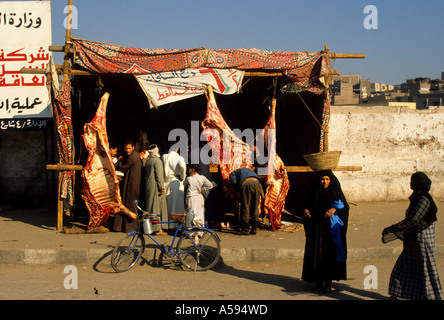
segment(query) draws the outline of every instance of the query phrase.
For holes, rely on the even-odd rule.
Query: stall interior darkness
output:
[[[204,95],[162,106],[157,109],[150,109],[148,99],[133,76],[123,75],[77,76],[73,78],[72,107],[75,153],[76,164],[85,164],[88,156],[88,151],[82,143],[83,124],[90,122],[94,116],[101,96],[106,92],[110,93],[107,110],[107,131],[110,144],[118,144],[120,152],[123,141],[129,138],[137,142],[141,130],[146,130],[149,142],[158,144],[161,154],[167,153],[169,147],[177,141],[168,141],[168,133],[175,128],[181,128],[191,135],[191,121],[198,121],[199,127],[206,114],[207,101]],[[222,95],[215,93],[216,103],[223,117],[230,128],[243,130],[249,128],[254,130],[264,128],[269,116],[269,102],[275,93],[276,99],[276,151],[286,166],[307,166],[302,155],[319,151],[320,127],[313,114],[321,124],[322,119],[324,94],[318,95],[306,92],[299,94],[281,92],[280,88],[283,84],[284,78],[266,77],[249,77],[244,79],[244,84],[240,92],[232,95]],[[292,215],[300,216],[301,207],[311,180],[313,173],[288,172],[290,187],[286,200],[285,209],[291,213],[290,217],[283,216],[283,220],[287,218],[291,219]],[[75,206],[74,217],[85,218],[89,216],[84,202],[81,198],[83,183],[80,175],[81,171],[76,171]],[[310,109],[313,115],[307,109],[303,100]]]

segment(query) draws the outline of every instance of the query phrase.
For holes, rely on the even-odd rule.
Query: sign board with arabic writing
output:
[[[221,94],[234,94],[239,90],[244,75],[244,71],[232,69],[197,68],[157,73],[139,75],[135,75],[136,78],[149,100],[151,108],[174,102],[180,100],[194,97],[198,95],[204,94],[207,86],[211,85],[214,91]]]
[[[49,46],[51,42],[51,10],[50,1],[7,1],[0,3],[0,124],[0,130],[38,130],[46,127],[52,117],[49,94],[46,85],[46,79],[44,74],[22,74],[19,69],[26,68],[46,69],[50,60]]]

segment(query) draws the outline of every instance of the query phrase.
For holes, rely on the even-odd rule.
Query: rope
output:
[[[321,129],[322,127],[322,125],[321,124],[312,112],[304,100],[301,96],[299,92],[297,90],[295,86],[293,84],[293,87],[295,91],[304,104],[307,109],[316,121],[320,127]]]

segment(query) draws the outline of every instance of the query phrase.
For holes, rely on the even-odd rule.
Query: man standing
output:
[[[259,178],[253,170],[246,168],[240,168],[233,171],[229,176],[231,184],[239,192],[240,210],[241,234],[247,235],[248,233],[256,235],[257,223],[259,216],[259,208],[260,198],[264,199],[264,195],[262,185]],[[251,231],[249,231],[249,226],[251,226]]]
[[[185,160],[182,156],[179,155],[178,150],[174,151],[170,151],[169,153],[162,156],[162,161],[164,165],[165,175],[165,192],[168,210],[168,214],[175,213],[173,214],[183,213],[185,212],[184,191],[184,187],[183,183],[186,176],[186,169],[187,171]],[[172,223],[168,228],[172,229],[176,228],[176,223]]]
[[[159,150],[157,146],[154,144],[148,147],[149,158],[145,162],[144,168],[145,170],[145,185],[146,207],[147,212],[157,215],[161,221],[168,221],[168,217],[165,197],[164,180],[164,171],[162,162],[160,159]],[[158,235],[166,235],[166,233],[161,230],[160,226],[165,226],[165,224],[157,224],[153,226],[153,231]]]
[[[139,200],[141,176],[141,170],[142,164],[139,156],[135,149],[134,143],[130,140],[127,140],[124,145],[124,156],[115,165],[116,170],[120,171],[124,174],[124,178],[121,184],[120,195],[121,193],[122,202],[130,211],[137,212],[134,204],[134,200]],[[137,223],[137,219],[132,219],[122,214],[117,214],[111,228],[114,231],[126,233],[137,230],[138,226]]]

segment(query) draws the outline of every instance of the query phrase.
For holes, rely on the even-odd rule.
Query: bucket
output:
[[[185,223],[186,228],[190,229],[193,228],[194,225],[193,222],[195,215],[193,210],[192,209],[188,209],[186,212],[186,216]]]
[[[147,217],[145,218],[143,218],[143,228],[144,234],[151,234],[153,233],[153,229],[152,224],[149,218]]]

